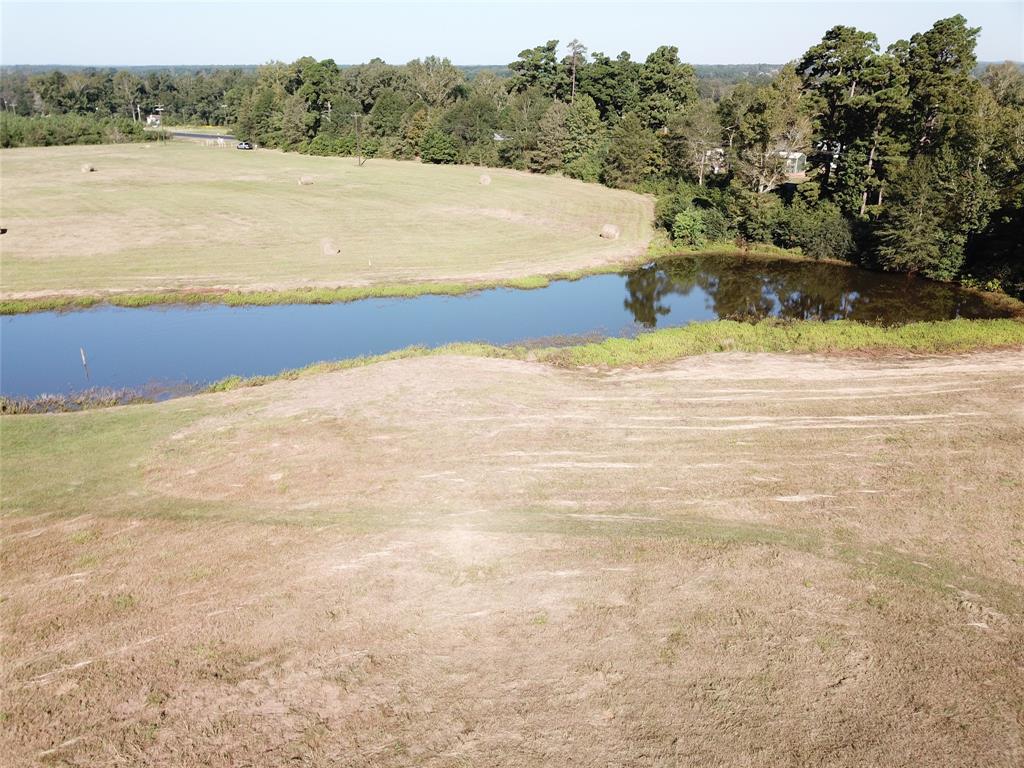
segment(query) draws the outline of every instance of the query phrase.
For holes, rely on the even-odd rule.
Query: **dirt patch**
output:
[[[1020,704],[1024,690],[1023,469],[1022,352],[999,352],[947,358],[863,359],[730,354],[695,358],[654,370],[587,373],[522,362],[452,357],[413,359],[143,408],[40,418],[32,424],[93,425],[98,446],[117,444],[103,433],[134,414],[195,413],[132,454],[140,474],[106,498],[91,486],[102,473],[86,473],[75,490],[82,516],[60,517],[35,499],[74,478],[43,469],[30,494],[5,499],[4,538],[3,745],[13,764],[458,766],[462,765],[1017,766],[1024,751]],[[24,448],[4,443],[6,462]]]

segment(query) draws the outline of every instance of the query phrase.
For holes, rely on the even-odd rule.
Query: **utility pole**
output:
[[[361,113],[350,113],[354,120],[357,149],[357,156],[358,166],[362,166],[364,164],[365,160],[362,155],[361,148],[360,123]]]

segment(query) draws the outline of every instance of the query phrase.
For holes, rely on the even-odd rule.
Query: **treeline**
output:
[[[253,72],[226,70],[185,76],[108,74],[109,84],[93,89],[85,76],[57,72],[25,78],[22,92],[13,94],[4,83],[4,106],[20,112],[95,112],[138,116],[160,105],[167,124],[179,121],[231,124],[240,138],[291,151],[319,154],[364,154],[441,163],[470,163],[553,173],[657,194],[657,222],[679,245],[752,241],[799,248],[813,256],[851,259],[868,266],[919,273],[942,279],[966,279],[1024,294],[1024,76],[1015,64],[992,65],[976,76],[975,46],[978,33],[958,14],[882,51],[875,34],[837,25],[797,61],[777,69],[710,70],[702,81],[673,46],[661,46],[643,61],[591,52],[575,39],[562,49],[556,40],[523,51],[504,76],[481,70],[472,79],[446,59],[431,57],[396,67],[379,60],[348,68],[306,57],[290,64],[272,63]]]
[[[169,68],[142,73],[131,70],[68,70],[60,68],[43,73],[34,73],[30,67],[4,67],[0,73],[0,105],[4,113],[26,116],[69,114],[90,115],[100,117],[124,117],[134,122],[140,122],[159,109],[168,123],[226,124],[234,120],[238,100],[256,82],[257,68],[227,68],[182,72]]]
[[[145,131],[140,123],[126,118],[65,114],[28,117],[10,113],[0,113],[0,148],[39,146],[54,146],[78,144],[100,144],[133,142],[160,139],[163,135],[158,132]]]

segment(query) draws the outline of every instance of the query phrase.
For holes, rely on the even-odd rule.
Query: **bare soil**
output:
[[[119,498],[98,499],[83,480],[81,511],[56,515],[19,498],[3,522],[3,749],[13,765],[303,766],[1020,766],[1024,750],[1024,351],[1002,351],[941,358],[869,358],[726,354],[694,358],[658,368],[611,372],[564,370],[534,363],[445,356],[397,361],[296,381],[140,408],[147,414],[196,411],[186,425],[158,435],[138,457],[142,477]],[[53,465],[39,468],[39,487],[77,482]],[[46,416],[77,427],[102,424],[98,413]]]

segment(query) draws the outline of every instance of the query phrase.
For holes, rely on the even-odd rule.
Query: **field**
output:
[[[443,167],[374,159],[359,168],[353,158],[322,158],[268,151],[245,152],[187,141],[165,143],[5,150],[0,155],[2,222],[8,231],[0,240],[0,299],[222,289],[250,291],[453,282],[483,284],[618,265],[643,254],[652,235],[652,200],[638,195],[560,178],[486,168],[492,184],[480,185],[481,168]],[[616,224],[623,234],[614,242],[598,237],[604,223]],[[298,185],[304,175],[314,179],[311,186]],[[97,171],[83,174],[81,165],[92,164]]]
[[[937,357],[893,352],[828,356],[728,353],[672,360],[639,350],[655,366],[594,369],[598,346],[551,362],[445,355],[408,358],[151,405],[3,419],[3,748],[12,765],[603,766],[1019,766],[1024,758],[1024,382],[1024,351],[1017,347]],[[612,344],[606,354],[622,362],[624,350]]]

